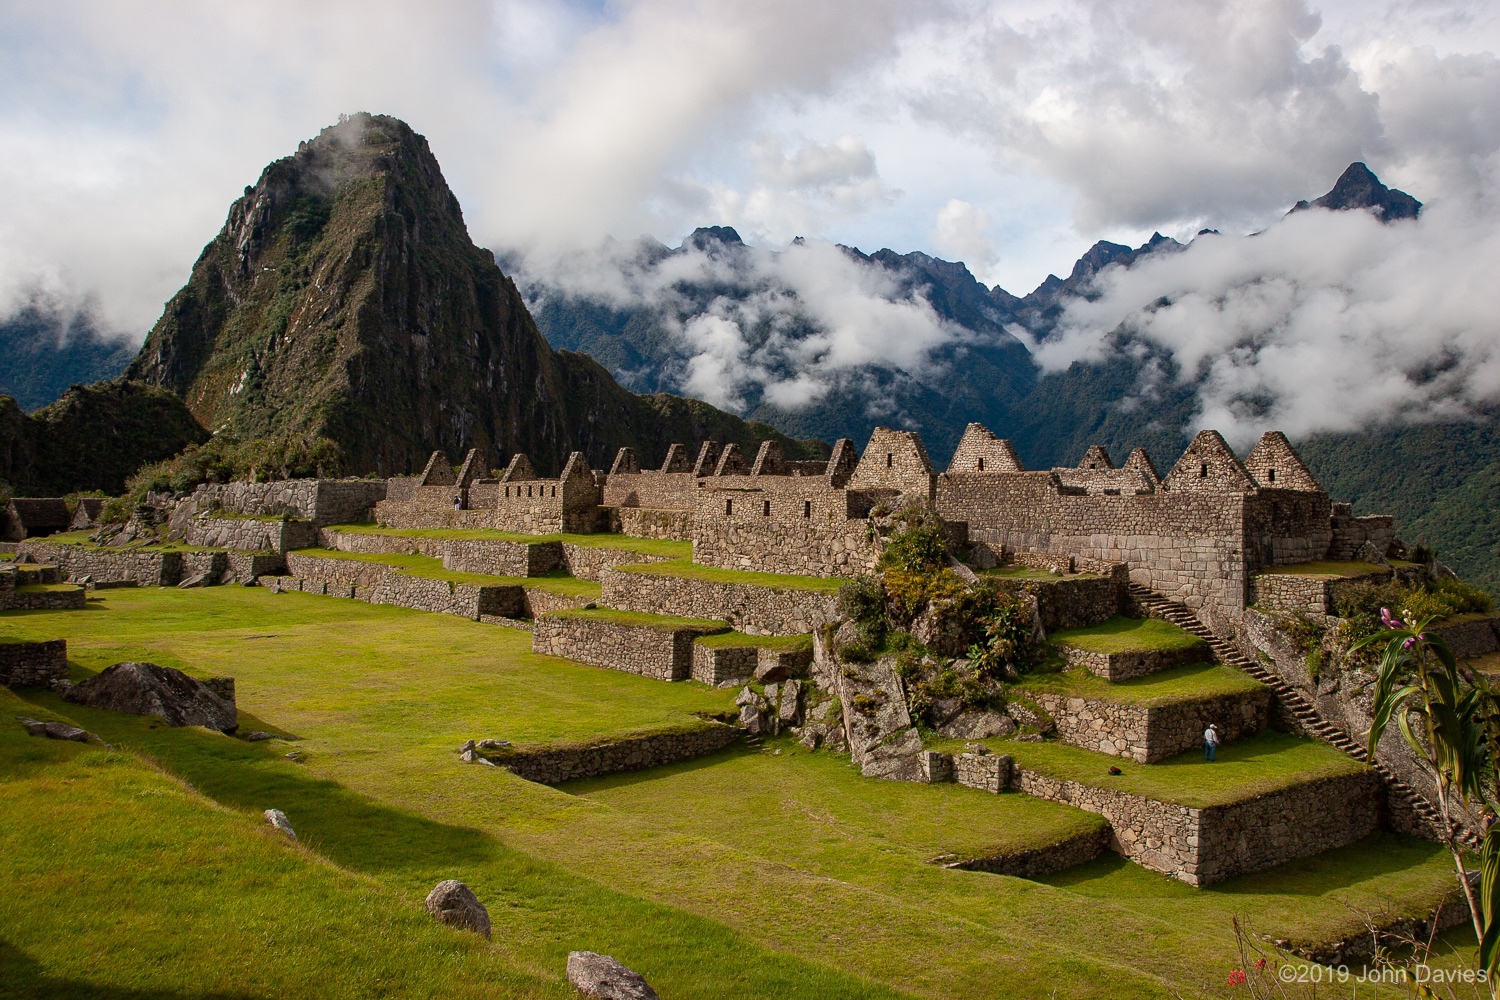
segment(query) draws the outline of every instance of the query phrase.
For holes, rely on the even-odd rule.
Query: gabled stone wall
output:
[[[215,505],[231,513],[250,515],[290,514],[311,521],[317,526],[368,521],[376,503],[387,498],[388,481],[376,479],[299,479],[259,483],[235,482],[224,484],[205,484],[198,487],[190,498],[195,513],[208,514]]]

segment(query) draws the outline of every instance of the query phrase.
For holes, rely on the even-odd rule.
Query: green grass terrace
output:
[[[1040,673],[1027,676],[1014,689],[1021,694],[1046,692],[1050,694],[1145,707],[1257,692],[1264,686],[1243,672],[1230,666],[1207,663],[1197,663],[1175,667],[1146,676],[1123,681],[1110,682],[1085,669],[1075,668],[1052,673]]]
[[[649,628],[661,631],[674,631],[684,629],[704,629],[727,630],[729,625],[722,621],[662,615],[602,608],[570,609],[549,612],[545,617],[592,621],[623,626]]]
[[[980,571],[976,574],[982,578],[1031,581],[1054,582],[1065,580],[1088,580],[1103,579],[1103,575],[1088,573],[1074,573],[1066,574],[1054,573],[1046,569],[1023,566],[1004,566]]]
[[[345,524],[330,527],[326,530],[345,533],[442,540],[488,540],[532,544],[555,542],[584,547],[618,549],[649,555],[678,558],[691,557],[691,542],[665,539],[648,539],[613,533],[595,533],[591,534],[559,533],[537,535],[488,529],[421,529],[389,528],[371,524]]]
[[[1154,764],[1139,764],[1050,740],[1038,743],[1007,741],[1001,744],[1019,766],[1053,778],[1133,794],[1190,807],[1201,808],[1236,803],[1306,782],[1366,771],[1367,766],[1327,744],[1267,729],[1257,735],[1220,746],[1215,763],[1205,762],[1201,751],[1193,750]],[[1111,766],[1124,772],[1116,776],[1108,773]]]
[[[1155,618],[1137,619],[1115,616],[1102,623],[1082,628],[1059,630],[1048,636],[1050,642],[1102,654],[1112,654],[1151,651],[1175,651],[1207,646],[1203,640],[1170,622]]]
[[[452,571],[444,568],[440,559],[414,554],[386,553],[357,553],[317,548],[309,548],[288,552],[293,555],[388,565],[409,575],[480,587],[493,586],[521,586],[569,596],[599,598],[601,588],[597,582],[575,578],[561,571],[533,577],[510,577]]]
[[[840,578],[830,578],[726,569],[699,565],[685,558],[656,563],[618,566],[617,571],[639,574],[676,577],[725,584],[737,584],[761,587],[836,593],[847,580]]]
[[[786,636],[774,636],[752,635],[737,631],[728,631],[711,635],[702,636],[695,640],[698,645],[713,648],[737,648],[754,647],[779,652],[786,652],[803,650],[810,651],[814,648],[811,634],[801,634]]]
[[[559,998],[571,996],[563,971],[569,950],[608,953],[641,972],[666,1000],[895,1000],[1219,998],[1238,957],[1231,920],[1286,940],[1329,940],[1359,932],[1360,913],[1422,914],[1453,888],[1451,864],[1440,845],[1389,835],[1197,891],[1112,857],[1041,882],[944,868],[930,861],[1040,843],[1100,822],[1094,815],[1019,795],[863,779],[845,758],[773,737],[759,754],[740,746],[695,761],[550,788],[456,757],[462,740],[487,736],[538,747],[675,728],[733,708],[734,691],[658,681],[531,653],[528,633],[439,614],[259,588],[111,589],[82,612],[0,612],[0,630],[20,639],[67,638],[74,680],[126,658],[179,667],[196,676],[235,676],[242,729],[273,733],[261,743],[73,705],[47,690],[0,691],[0,886],[0,995],[223,1000],[267,996]],[[447,877],[469,883],[491,912],[493,942],[433,924],[422,909],[426,892]],[[1286,737],[1225,745],[1217,776],[1240,766],[1240,789],[1308,753]],[[27,737],[13,716],[67,720],[104,736],[117,750]],[[260,813],[282,808],[299,834],[295,843],[269,829]],[[1070,748],[1003,743],[1019,759]],[[1173,772],[1173,761],[1148,768],[1109,758],[1128,772]],[[1399,990],[1360,989],[1359,997],[1404,996]],[[1306,755],[1299,770],[1306,775],[1326,763]],[[1194,786],[1185,765],[1173,781]]]

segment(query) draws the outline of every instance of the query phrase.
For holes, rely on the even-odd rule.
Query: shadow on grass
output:
[[[76,1000],[83,997],[92,1000],[174,1000],[191,996],[195,1000],[257,1000],[257,994],[166,990],[143,990],[110,986],[74,979],[50,976],[35,959],[19,948],[0,938],[0,997],[22,997],[33,1000]]]
[[[41,688],[17,692],[23,700],[99,734],[120,748],[143,753],[205,795],[225,805],[257,813],[274,807],[286,813],[303,844],[352,869],[373,873],[390,869],[435,870],[489,863],[504,849],[482,831],[439,823],[371,801],[333,781],[316,778],[284,756],[281,743],[249,743],[196,727],[170,728],[153,716],[134,716],[76,706]]]

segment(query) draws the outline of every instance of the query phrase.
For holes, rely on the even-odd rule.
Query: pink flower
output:
[[[1241,970],[1235,969],[1230,972],[1225,984],[1232,986],[1244,985],[1247,981],[1247,975]]]
[[[1388,608],[1381,607],[1381,622],[1389,629],[1398,629],[1402,623],[1393,616]]]
[[[1259,958],[1255,963],[1255,967],[1259,970],[1263,970],[1266,966],[1267,963],[1265,958]]]

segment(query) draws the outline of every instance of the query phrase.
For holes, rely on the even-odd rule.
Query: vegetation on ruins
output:
[[[1500,879],[1500,830],[1495,826],[1500,813],[1500,692],[1483,676],[1463,670],[1442,637],[1428,633],[1435,617],[1418,617],[1407,608],[1380,609],[1384,629],[1364,642],[1384,645],[1374,691],[1368,742],[1368,758],[1375,761],[1383,732],[1394,719],[1413,756],[1432,784],[1441,818],[1439,834],[1449,850],[1478,942],[1478,964],[1490,977],[1492,994],[1500,997]],[[1459,819],[1478,817],[1481,832],[1479,877],[1477,887],[1468,878],[1465,844]]]

